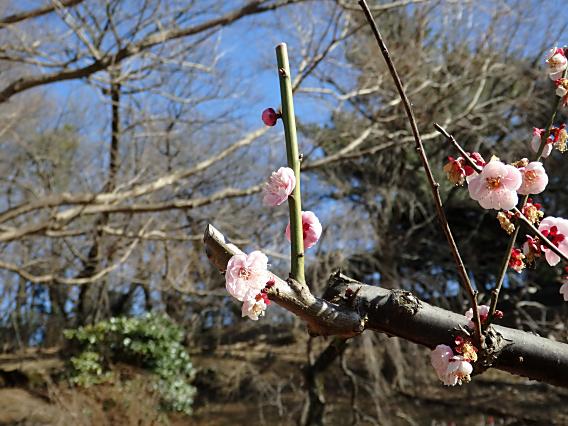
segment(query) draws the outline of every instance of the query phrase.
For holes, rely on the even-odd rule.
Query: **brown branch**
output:
[[[430,167],[421,138],[410,102],[407,96],[401,80],[390,56],[390,54],[369,8],[365,0],[359,0],[359,4],[363,10],[392,77],[404,107],[415,140],[416,150],[420,157],[432,192],[439,221],[448,243],[457,268],[458,273],[463,288],[468,294],[474,315],[474,322],[476,325],[476,339],[479,345],[482,341],[481,326],[479,317],[477,301],[477,292],[473,289],[450,228],[445,213],[439,191],[439,185],[435,180]]]
[[[430,348],[453,341],[458,334],[463,334],[468,322],[464,315],[457,314],[428,304],[407,291],[386,289],[364,284],[338,273],[332,276],[323,298],[313,297],[307,287],[295,290],[286,282],[275,276],[276,284],[268,295],[272,300],[306,321],[311,331],[318,334],[348,337],[359,334],[362,328],[385,333],[390,336],[396,336]],[[524,331],[492,325],[486,343],[494,358],[491,365],[480,366],[480,361],[474,366],[478,373],[489,367],[559,386],[568,387],[568,344],[550,340]],[[225,243],[223,235],[209,224],[203,241],[210,260],[219,270],[224,271],[230,258],[236,251]]]
[[[407,340],[432,348],[439,344],[452,341],[459,329],[465,327],[467,323],[465,316],[453,313],[420,301],[409,292],[385,289],[362,284],[342,276],[331,281],[326,297],[344,294],[347,289],[356,294],[355,306],[365,306],[368,317],[367,328],[401,337]],[[568,388],[568,345],[518,330],[499,326],[492,326],[500,343],[497,347],[496,359],[492,367],[515,374]]]
[[[70,7],[77,5],[83,2],[85,0],[59,0],[61,1],[52,0],[52,4],[41,7],[27,11],[22,12],[9,15],[0,19],[0,28],[23,21],[29,19],[45,15],[50,13],[58,9]]]

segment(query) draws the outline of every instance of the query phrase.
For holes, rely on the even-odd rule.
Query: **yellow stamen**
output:
[[[537,177],[537,175],[536,171],[532,170],[530,170],[525,172],[525,179],[529,181],[530,182],[534,181]]]
[[[487,188],[491,190],[499,188],[501,185],[501,178],[499,175],[498,177],[486,178],[486,182]]]

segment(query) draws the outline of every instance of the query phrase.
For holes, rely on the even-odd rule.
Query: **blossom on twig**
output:
[[[480,320],[482,324],[487,320],[490,308],[488,305],[479,305],[478,309]],[[473,312],[472,308],[471,308],[466,311],[464,315],[465,315],[466,319],[468,319],[468,327],[472,329],[474,329],[475,325],[473,321]]]
[[[450,347],[446,345],[439,345],[430,353],[431,363],[443,385],[454,386],[457,384],[461,385],[464,382],[469,382],[471,379],[470,375],[473,370],[471,363],[465,359],[463,355],[455,355]]]
[[[542,135],[546,129],[537,128],[533,128],[533,133],[532,138],[530,144],[532,151],[536,153],[539,151],[542,141]],[[547,141],[543,149],[541,156],[543,158],[547,158],[550,154],[552,150],[552,145],[551,141]]]
[[[248,316],[251,320],[258,321],[259,317],[264,316],[267,306],[270,302],[267,297],[266,294],[261,292],[255,296],[246,298],[243,303],[242,308],[242,317]]]

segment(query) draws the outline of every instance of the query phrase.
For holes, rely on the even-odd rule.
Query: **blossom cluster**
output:
[[[473,345],[471,339],[458,336],[454,339],[453,348],[444,344],[437,345],[430,355],[431,363],[435,370],[438,377],[444,385],[454,386],[469,382],[471,379],[470,375],[473,371],[473,365],[478,359],[477,353],[478,349]],[[482,324],[486,322],[489,316],[490,307],[486,305],[482,305],[478,307],[479,318]],[[473,317],[473,310],[469,309],[464,315],[468,321],[468,327],[473,331],[474,326]],[[503,318],[503,312],[496,310],[494,314],[494,318]]]
[[[229,259],[225,276],[226,288],[231,296],[243,303],[242,308],[242,316],[255,320],[264,315],[267,307],[270,303],[267,292],[275,283],[274,277],[268,272],[268,259],[265,254],[259,251],[254,251],[247,255],[231,245],[233,250],[238,252]],[[263,187],[263,205],[271,207],[275,207],[284,203],[292,195],[297,183],[294,171],[289,167],[281,167],[270,175]],[[322,226],[315,214],[310,211],[304,211],[302,215],[302,224],[304,247],[309,248],[316,244],[322,233]],[[268,126],[274,126],[281,115],[271,108],[267,108],[262,114],[262,120]],[[290,242],[290,222],[284,232],[286,237]]]
[[[518,195],[539,194],[544,190],[548,183],[548,177],[542,163],[537,161],[530,162],[525,158],[511,165],[502,163],[498,158],[493,158],[486,164],[479,153],[474,153],[469,156],[481,170],[478,174],[471,166],[465,165],[465,159],[449,157],[449,162],[444,166],[444,170],[452,183],[460,185],[467,181],[470,197],[479,203],[481,207],[486,209],[507,210],[513,209],[518,204]]]
[[[519,195],[541,194],[548,184],[549,178],[541,161],[529,161],[526,157],[507,165],[494,156],[487,163],[478,152],[467,154],[466,158],[457,158],[449,157],[444,169],[449,180],[456,185],[462,185],[467,182],[468,191],[471,198],[479,203],[482,208],[499,210],[497,218],[502,229],[511,235],[515,230],[514,220],[522,214],[530,223],[538,227],[540,237],[527,235],[524,243],[521,248],[512,247],[508,266],[517,272],[522,272],[528,264],[532,264],[539,258],[544,258],[551,267],[557,265],[561,261],[558,251],[568,256],[568,220],[551,216],[543,219],[542,205],[529,198],[524,201],[517,211],[512,211],[519,203]],[[547,158],[554,148],[563,153],[568,149],[568,132],[564,123],[547,129],[533,128],[530,148],[536,154],[538,160]],[[560,48],[556,47],[548,52],[546,59],[547,71],[556,86],[556,94],[562,98],[564,107],[568,105],[568,47]],[[563,277],[562,282],[567,285],[563,285],[561,293],[568,299],[568,278]],[[559,250],[553,251],[552,244]],[[548,241],[542,240],[543,235]]]

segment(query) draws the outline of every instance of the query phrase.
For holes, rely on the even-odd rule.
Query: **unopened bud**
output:
[[[265,125],[270,126],[275,126],[277,121],[280,116],[273,108],[266,108],[262,113],[262,120]]]

